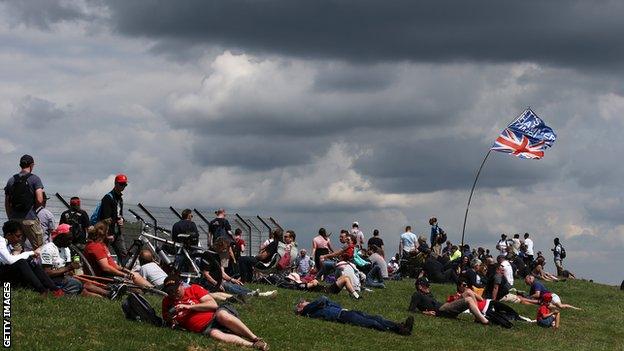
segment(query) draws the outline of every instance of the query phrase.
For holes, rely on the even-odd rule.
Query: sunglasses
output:
[[[122,187],[125,187],[129,184],[125,183],[118,183],[118,185]]]

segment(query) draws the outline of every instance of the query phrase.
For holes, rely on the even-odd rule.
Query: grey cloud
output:
[[[12,16],[10,18],[13,23],[17,23],[22,22],[28,25],[36,27],[45,30],[49,30],[52,24],[65,21],[88,20],[94,19],[94,17],[84,12],[77,3],[70,1],[27,0],[21,0],[19,1],[7,1],[3,4]]]
[[[28,127],[35,128],[39,128],[44,127],[49,124],[64,117],[66,113],[54,103],[44,99],[28,95],[21,100],[16,106],[13,117],[17,119],[22,119],[24,124]]]
[[[366,176],[383,191],[393,193],[401,193],[406,192],[419,193],[443,190],[465,189],[471,185],[479,165],[491,144],[485,144],[480,138],[456,136],[444,136],[424,138],[417,138],[406,136],[400,141],[379,139],[378,143],[371,143],[371,151],[358,159],[354,166],[357,171]],[[515,157],[494,152],[482,172],[478,186],[482,188],[494,188],[511,186],[520,187],[533,185],[546,180],[551,180],[557,176],[557,163],[529,160],[516,160]]]
[[[380,2],[376,1],[263,1],[257,2],[239,1],[192,1],[161,2],[149,1],[115,1],[109,3],[113,25],[121,33],[132,36],[153,38],[159,41],[185,41],[192,45],[203,44],[311,58],[335,58],[353,61],[392,61],[403,60],[437,62],[460,62],[464,61],[505,62],[533,61],[546,64],[596,68],[621,67],[624,56],[624,43],[618,34],[624,31],[624,24],[621,20],[624,10],[624,6],[621,2],[545,1],[508,2],[492,1],[457,2],[453,1],[419,2],[407,1]]]

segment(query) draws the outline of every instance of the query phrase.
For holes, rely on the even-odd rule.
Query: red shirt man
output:
[[[209,294],[209,292],[200,286],[192,283],[189,287],[182,287],[183,291],[180,297],[177,293],[176,297],[171,297],[171,295],[164,297],[162,303],[162,314],[164,319],[168,320],[172,319],[175,323],[188,330],[194,332],[199,333],[203,332],[212,321],[215,313],[215,311],[194,311],[187,309],[180,310],[171,315],[170,310],[175,306],[180,304],[187,305],[192,305],[199,304],[202,297]]]

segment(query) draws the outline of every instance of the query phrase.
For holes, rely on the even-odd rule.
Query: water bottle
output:
[[[80,267],[74,270],[74,273],[77,275],[81,275],[85,274],[83,272],[82,265],[80,259],[81,258],[77,255],[75,255],[74,257],[73,255],[72,261],[77,263],[80,264]]]

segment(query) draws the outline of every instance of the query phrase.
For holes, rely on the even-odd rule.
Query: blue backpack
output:
[[[102,202],[99,202],[91,215],[90,220],[90,225],[94,225],[100,220],[101,206]],[[111,191],[105,195],[110,196],[114,201],[114,198]]]

